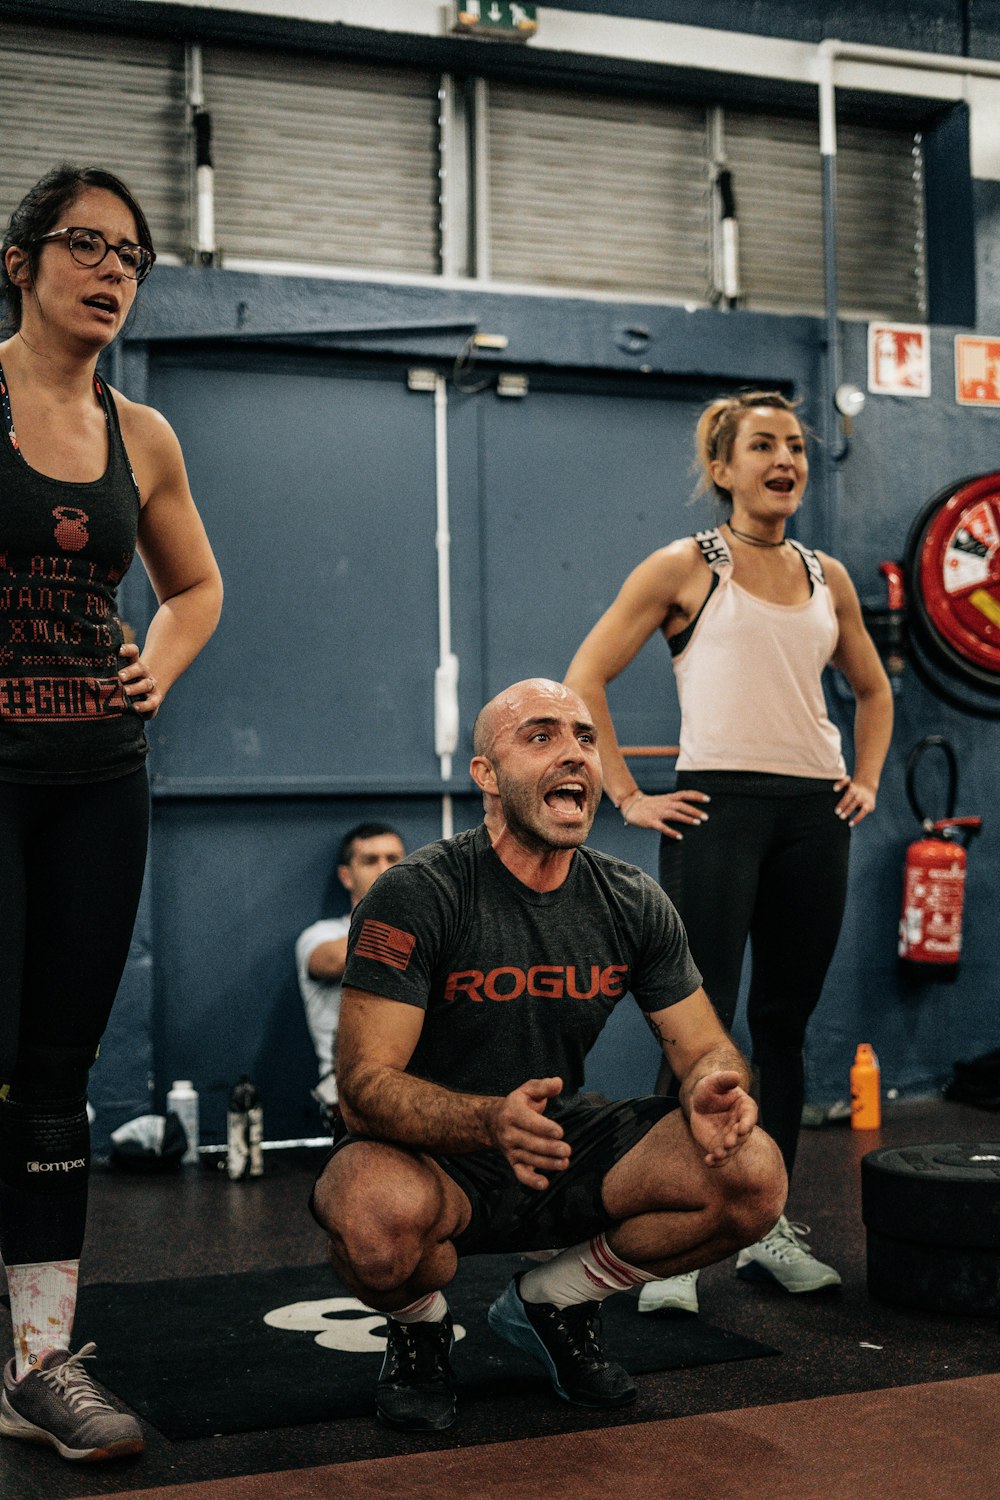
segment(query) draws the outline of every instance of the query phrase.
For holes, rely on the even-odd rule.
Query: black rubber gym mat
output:
[[[94,1339],[98,1352],[97,1379],[170,1439],[192,1439],[373,1414],[373,1390],[383,1359],[382,1318],[351,1298],[326,1265],[309,1267],[129,1284],[96,1284],[82,1288],[74,1340],[75,1347]],[[490,1332],[485,1311],[514,1273],[528,1265],[522,1258],[483,1256],[463,1261],[447,1296],[456,1324],[465,1329],[451,1356],[463,1407],[536,1388],[545,1405],[557,1400],[539,1366]],[[636,1374],[754,1358],[779,1352],[769,1346],[713,1326],[696,1317],[661,1318],[639,1315],[635,1295],[616,1295],[605,1306],[603,1317],[605,1351]]]

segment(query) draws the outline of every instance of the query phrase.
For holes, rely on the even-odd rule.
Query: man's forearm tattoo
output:
[[[667,1034],[665,1028],[659,1024],[649,1012],[642,1012],[647,1025],[654,1036],[662,1046],[675,1045],[677,1040],[676,1038]]]

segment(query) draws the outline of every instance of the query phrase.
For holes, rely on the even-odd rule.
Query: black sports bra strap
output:
[[[825,586],[826,582],[824,570],[816,552],[794,539],[788,538],[789,543],[801,556],[811,581]]]

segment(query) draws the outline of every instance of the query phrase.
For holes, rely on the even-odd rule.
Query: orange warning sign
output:
[[[873,393],[919,397],[929,397],[931,389],[929,329],[923,325],[869,323],[868,328],[868,390]]]
[[[992,407],[1000,406],[1000,338],[987,338],[957,335],[955,339],[955,369],[956,401],[961,404]]]

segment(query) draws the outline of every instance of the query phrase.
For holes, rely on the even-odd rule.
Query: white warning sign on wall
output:
[[[869,323],[868,328],[868,389],[871,393],[915,397],[929,397],[931,392],[930,351],[929,330],[927,326],[889,323]]]
[[[955,349],[956,400],[960,404],[991,407],[1000,407],[1000,338],[955,336]]]

